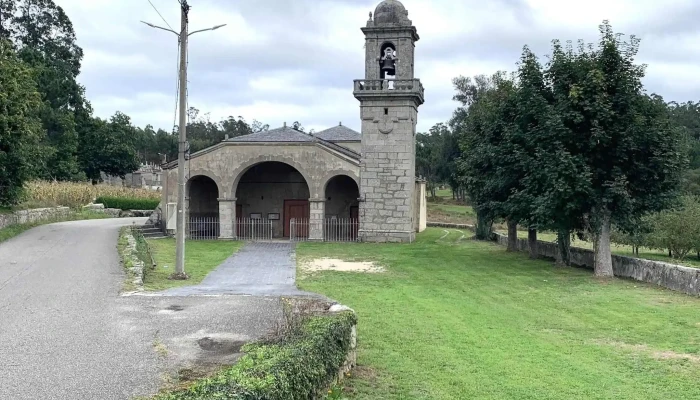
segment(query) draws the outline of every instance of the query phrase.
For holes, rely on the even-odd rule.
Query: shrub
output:
[[[652,231],[648,237],[649,246],[660,249],[669,249],[675,259],[682,260],[694,249],[700,251],[700,199],[693,196],[684,196],[680,207],[661,212],[651,217],[650,222],[652,227]]]
[[[159,204],[159,200],[133,198],[115,197],[103,196],[97,198],[95,202],[103,204],[107,208],[112,208],[124,210],[154,210]]]
[[[326,389],[332,384],[350,349],[351,334],[352,326],[356,324],[356,315],[350,311],[337,314],[311,317],[304,319],[299,332],[291,335],[285,340],[275,342],[263,341],[243,346],[245,354],[236,365],[221,372],[213,377],[199,381],[187,389],[156,396],[156,400],[230,399],[303,400],[318,398],[320,390]]]

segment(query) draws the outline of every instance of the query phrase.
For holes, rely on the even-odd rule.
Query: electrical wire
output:
[[[149,3],[160,17],[167,26],[172,30],[174,30],[173,29],[165,19],[155,6],[151,1],[152,0],[148,0]]]

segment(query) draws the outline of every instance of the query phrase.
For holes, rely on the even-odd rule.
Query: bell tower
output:
[[[354,96],[361,102],[362,159],[360,167],[360,236],[363,241],[374,242],[408,242],[414,240],[416,231],[415,210],[416,206],[415,186],[415,137],[418,107],[424,102],[424,90],[420,80],[414,77],[414,49],[419,37],[402,3],[396,0],[383,0],[362,29],[366,37],[365,79],[354,80]]]

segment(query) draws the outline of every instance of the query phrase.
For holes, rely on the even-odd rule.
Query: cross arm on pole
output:
[[[197,30],[190,33],[189,32],[188,36],[194,35],[193,34],[205,31],[215,30],[220,28],[226,26],[226,24],[221,24],[223,25],[219,25],[209,28]]]
[[[179,36],[179,33],[178,33],[171,29],[161,27],[144,21],[140,21],[143,23],[153,28],[159,29],[174,33],[175,35]]]

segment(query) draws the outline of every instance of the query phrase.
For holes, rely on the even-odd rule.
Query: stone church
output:
[[[360,104],[361,134],[341,124],[314,134],[302,133],[288,126],[225,140],[209,148],[189,155],[185,167],[187,181],[185,207],[188,235],[192,238],[249,239],[289,238],[293,240],[356,240],[370,242],[410,242],[426,225],[425,183],[415,178],[415,139],[418,108],[424,101],[424,90],[420,80],[414,77],[414,49],[419,37],[402,3],[396,0],[383,0],[361,30],[366,36],[365,77],[354,81],[353,94]],[[178,166],[176,161],[164,165],[162,211],[166,229],[172,233],[176,227],[177,182]]]

